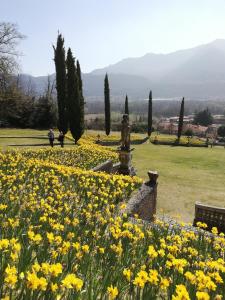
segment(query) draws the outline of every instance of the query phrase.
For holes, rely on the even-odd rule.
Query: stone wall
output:
[[[157,172],[149,171],[148,173],[149,177],[149,181],[143,183],[138,192],[134,194],[128,202],[127,206],[124,212],[128,214],[131,217],[137,214],[140,219],[152,222],[155,218],[156,213],[157,195],[157,182],[158,174]]]
[[[149,181],[144,182],[137,192],[129,199],[126,209],[121,212],[126,213],[131,217],[137,214],[139,218],[146,221],[151,222],[155,220],[156,211],[157,197],[157,185],[158,173],[153,171],[148,171]],[[117,173],[120,167],[120,163],[115,164],[110,160],[109,160],[91,169],[95,171],[110,173]]]

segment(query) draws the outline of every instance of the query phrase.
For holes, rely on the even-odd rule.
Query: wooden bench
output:
[[[222,208],[214,206],[205,205],[198,202],[196,202],[195,207],[195,216],[193,224],[193,226],[196,226],[197,222],[202,222],[207,224],[208,225],[207,230],[211,230],[213,226],[214,227],[217,227],[218,231],[221,232],[225,233],[225,208]]]

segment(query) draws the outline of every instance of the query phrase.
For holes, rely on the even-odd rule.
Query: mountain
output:
[[[159,80],[171,73],[174,73],[182,67],[185,75],[186,71],[185,68],[188,67],[188,71],[193,68],[193,72],[195,69],[203,71],[214,72],[216,67],[217,68],[221,67],[217,64],[213,65],[214,61],[217,62],[224,59],[225,51],[225,40],[221,39],[213,41],[212,43],[203,45],[193,48],[185,50],[181,50],[167,54],[156,54],[150,53],[143,56],[139,58],[128,58],[121,61],[113,65],[100,69],[95,70],[90,73],[96,75],[108,73],[111,74],[126,74],[142,76],[147,78],[151,80]],[[225,64],[225,60],[223,64]]]
[[[225,98],[225,39],[219,39],[207,44],[201,45],[190,49],[182,50],[167,54],[158,54],[150,53],[138,58],[127,58],[122,60],[115,64],[99,69],[97,69],[87,74],[83,74],[84,94],[88,97],[102,97],[105,72],[108,73],[111,93],[114,97],[123,96],[127,93],[131,99],[147,98],[149,89],[153,90],[154,97],[168,98],[175,97],[180,97],[184,96],[188,98],[199,99]],[[44,77],[37,77],[32,79],[39,88],[43,83]]]
[[[108,73],[109,75],[114,74],[124,74],[137,75],[145,78],[149,80],[149,87],[154,90],[154,95],[160,97],[181,97],[182,95],[190,97],[202,98],[225,97],[225,40],[220,39],[214,41],[211,43],[185,50],[181,50],[167,54],[154,54],[150,53],[138,58],[127,58],[113,65],[100,69],[94,70],[91,74],[96,75]]]

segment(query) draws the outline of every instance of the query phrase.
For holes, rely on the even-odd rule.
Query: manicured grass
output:
[[[26,129],[8,128],[0,128],[0,137],[4,136],[8,136],[8,137],[12,136],[16,136],[20,137],[22,136],[26,136],[41,137],[39,136],[47,137],[48,130],[42,130]]]
[[[208,148],[197,148],[175,147],[149,144],[135,146],[133,154],[133,163],[137,171],[137,175],[147,179],[147,170],[157,170],[159,174],[159,178],[157,212],[163,211],[173,216],[180,215],[182,220],[192,222],[194,215],[194,205],[196,201],[218,206],[225,207],[225,149],[220,147]]]
[[[22,129],[10,129],[0,128],[0,148],[4,149],[9,148],[22,148],[26,147],[30,148],[31,147],[40,148],[45,147],[49,147],[49,142],[47,137],[48,131],[49,130],[44,130]],[[59,148],[57,139],[58,135],[58,131],[56,129],[55,132],[55,143],[58,148]],[[65,140],[66,145],[64,146],[67,147],[73,145],[72,141]]]

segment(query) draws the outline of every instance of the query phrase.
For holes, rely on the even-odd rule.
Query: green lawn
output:
[[[133,163],[137,171],[137,175],[147,179],[147,170],[157,170],[159,174],[158,199],[157,209],[173,216],[180,215],[184,221],[192,221],[194,214],[194,204],[197,200],[203,203],[225,207],[225,149],[221,147],[207,148],[178,147],[164,146],[149,144],[145,144],[135,147],[133,154]]]
[[[192,221],[194,214],[194,204],[196,200],[205,203],[225,207],[225,150],[223,147],[205,148],[181,147],[175,147],[150,144],[135,145],[133,153],[133,164],[137,170],[137,175],[146,179],[148,170],[157,170],[159,174],[158,199],[157,209],[158,213],[162,211],[173,216],[180,215],[184,221]],[[7,148],[33,147],[37,148],[44,147],[49,147],[47,136],[48,131],[44,130],[0,129],[0,148],[6,149]],[[70,147],[74,144],[66,139],[66,147]],[[91,135],[100,133],[91,131]],[[55,129],[56,138],[58,133]],[[120,133],[116,133],[119,138]]]
[[[0,148],[4,149],[9,148],[22,148],[26,147],[30,148],[31,147],[40,148],[45,147],[49,147],[49,143],[47,135],[48,134],[48,130],[44,130],[22,129],[6,129],[0,128]],[[66,140],[65,143],[65,147],[67,147],[73,145],[72,141]],[[55,130],[55,143],[58,144],[57,137],[58,137],[58,132],[59,131]],[[59,147],[58,145],[56,146]]]

